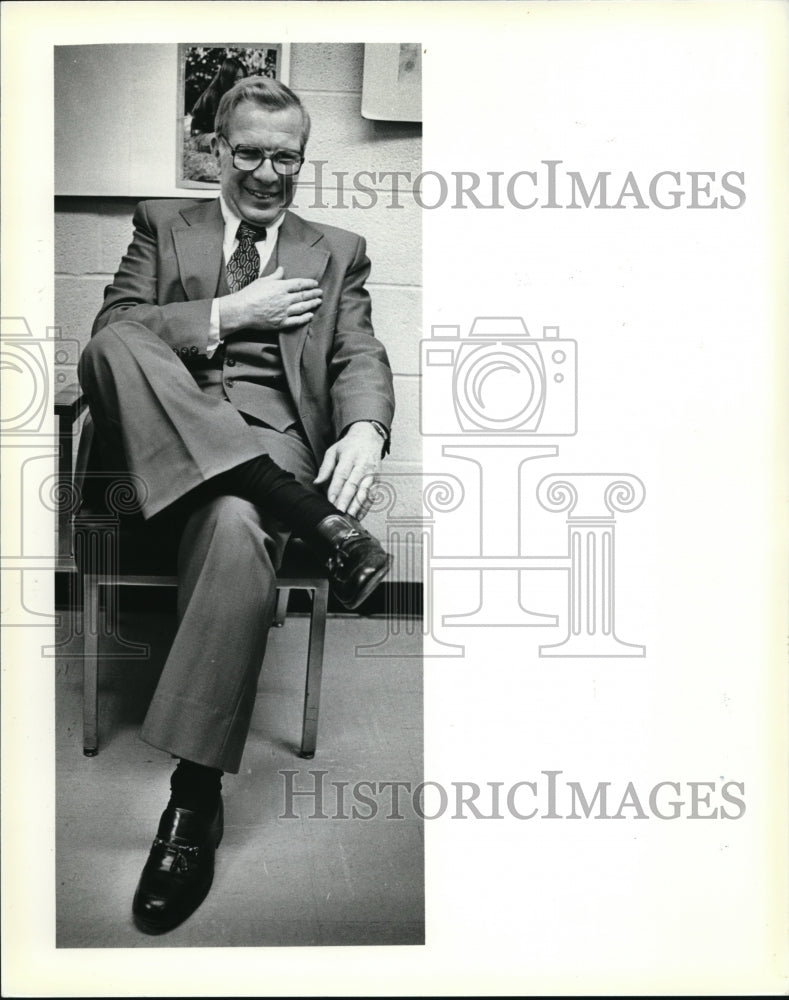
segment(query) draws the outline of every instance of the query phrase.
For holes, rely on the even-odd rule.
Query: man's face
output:
[[[244,102],[235,109],[227,128],[226,142],[218,136],[213,139],[213,147],[219,161],[221,191],[229,208],[239,217],[252,225],[267,226],[274,222],[291,203],[295,194],[296,177],[282,177],[275,172],[270,159],[265,159],[256,170],[247,173],[234,168],[228,142],[234,147],[241,145],[261,148],[269,155],[278,152],[301,153],[301,115],[298,109],[266,110],[250,102]]]

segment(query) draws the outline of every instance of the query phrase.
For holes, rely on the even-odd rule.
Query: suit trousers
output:
[[[164,517],[174,517],[181,534],[178,550],[178,629],[140,734],[146,742],[171,754],[228,772],[238,772],[256,695],[257,683],[275,608],[276,575],[288,537],[287,529],[258,506],[232,495],[176,504],[207,480],[263,453],[308,485],[318,472],[313,454],[296,427],[281,432],[246,420],[228,401],[202,392],[180,359],[160,338],[137,323],[121,321],[110,324],[91,339],[80,359],[80,380],[87,395],[105,470],[129,471],[143,483],[141,506],[146,519],[165,510]]]

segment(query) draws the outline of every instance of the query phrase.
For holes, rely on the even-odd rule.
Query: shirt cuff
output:
[[[207,357],[211,358],[221,343],[220,330],[219,303],[217,299],[212,300],[206,349]]]

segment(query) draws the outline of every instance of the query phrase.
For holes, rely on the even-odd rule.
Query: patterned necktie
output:
[[[232,293],[238,291],[259,277],[260,267],[260,257],[255,243],[266,238],[266,228],[257,229],[243,222],[239,226],[237,232],[238,245],[227,264],[227,282]]]

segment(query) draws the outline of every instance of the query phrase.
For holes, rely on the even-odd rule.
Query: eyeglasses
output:
[[[266,159],[270,160],[273,169],[279,176],[292,176],[298,173],[303,165],[304,159],[300,154],[289,151],[280,151],[270,154],[258,147],[239,144],[235,147],[231,145],[225,136],[220,133],[219,137],[224,140],[231,152],[233,165],[237,170],[244,172],[252,172],[259,168]]]

